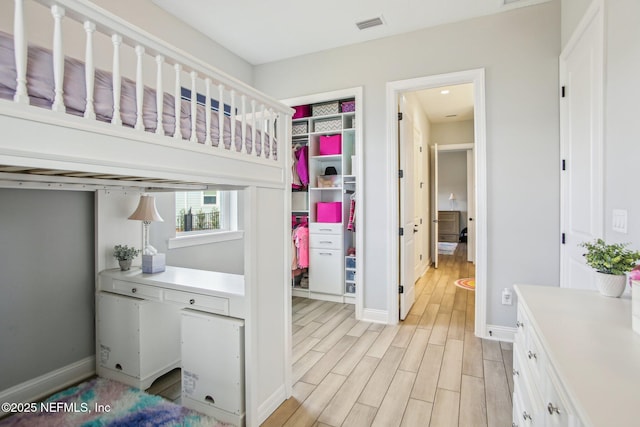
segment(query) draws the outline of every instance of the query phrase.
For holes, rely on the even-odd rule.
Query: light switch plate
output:
[[[612,216],[612,230],[618,232],[627,234],[627,210],[614,209]]]

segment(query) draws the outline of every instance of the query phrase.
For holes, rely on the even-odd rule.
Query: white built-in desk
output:
[[[515,285],[518,307],[517,333],[514,343],[514,425],[521,426],[635,426],[640,425],[640,336],[631,329],[631,298],[613,298],[602,296],[598,292],[550,287]]]
[[[159,377],[177,367],[182,367],[182,404],[215,416],[221,420],[240,425],[244,422],[244,323],[246,313],[244,276],[239,275],[167,266],[164,272],[144,275],[139,267],[124,272],[116,268],[99,272],[96,296],[96,347],[98,375],[119,381],[141,389],[146,389]]]

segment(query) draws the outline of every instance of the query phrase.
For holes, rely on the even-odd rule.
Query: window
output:
[[[202,204],[206,206],[213,205],[217,205],[218,195],[218,191],[204,191],[203,194],[203,199]]]
[[[236,192],[228,191],[206,190],[202,191],[175,192],[175,213],[176,237],[198,233],[213,233],[223,231],[232,231],[237,229],[236,212]]]

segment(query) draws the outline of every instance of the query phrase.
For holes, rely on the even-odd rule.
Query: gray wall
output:
[[[387,310],[387,231],[392,221],[387,215],[387,195],[386,82],[484,67],[486,71],[488,202],[488,323],[498,325],[512,325],[515,321],[515,306],[501,306],[500,291],[518,282],[557,284],[559,275],[559,167],[558,57],[560,52],[560,5],[558,0],[494,15],[437,27],[259,66],[254,70],[254,85],[279,99],[355,86],[364,86],[363,112],[365,177],[366,243],[364,289],[364,308]]]
[[[438,155],[438,206],[439,210],[451,210],[451,204],[449,198],[450,194],[454,193],[456,199],[453,210],[460,211],[460,230],[467,226],[468,209],[467,202],[467,151],[454,151],[452,152],[440,152]]]
[[[0,341],[2,348],[0,352],[0,391],[79,360],[94,354],[94,193],[61,191],[0,189]]]
[[[463,144],[474,143],[474,120],[466,120],[447,123],[433,123],[431,129],[431,137],[434,144],[442,145],[457,144]]]

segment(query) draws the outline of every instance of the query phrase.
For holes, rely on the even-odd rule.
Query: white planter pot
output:
[[[610,297],[620,297],[624,293],[625,287],[627,282],[626,275],[617,275],[607,274],[596,272],[596,284],[597,288],[602,295]]]

